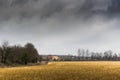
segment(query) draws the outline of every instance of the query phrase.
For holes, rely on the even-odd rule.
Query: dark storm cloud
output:
[[[42,20],[50,19],[51,21],[54,20],[56,21],[56,18],[59,22],[59,20],[63,21],[64,20],[71,20],[73,23],[74,21],[74,19],[82,20],[82,21],[91,19],[93,17],[96,15],[108,16],[110,15],[115,16],[113,15],[119,14],[119,10],[120,1],[118,0],[73,0],[75,1],[71,0],[0,0],[0,23],[5,22],[9,22],[10,25],[15,23],[10,23],[9,21],[15,22],[17,27],[20,25],[18,24],[24,24],[22,23],[26,22],[30,24],[32,23],[30,22],[29,21],[29,20],[33,19],[32,24],[33,23],[40,24],[38,23]],[[39,22],[37,23],[36,23],[36,19]],[[70,19],[73,19],[73,22],[72,20]],[[34,20],[35,18],[35,22]],[[54,26],[53,27],[54,29]]]
[[[58,16],[63,16],[67,17],[71,16],[75,17],[79,18],[77,17],[88,18],[86,19],[90,18],[95,15],[100,15],[115,16],[115,15],[120,13],[120,9],[119,11],[120,5],[120,1],[118,0],[73,0],[75,1],[71,0],[0,0],[0,20],[3,21],[10,20],[15,18],[15,21],[17,18],[20,22],[21,21],[24,19],[31,19],[36,16],[40,19],[44,19],[52,17],[57,15]]]
[[[103,21],[105,19],[109,20],[108,21],[115,17],[119,18],[120,10],[119,11],[120,5],[120,1],[118,0],[0,0],[0,27],[3,29],[9,29],[14,32],[18,32],[20,31],[24,33],[25,32],[27,32],[29,26],[29,31],[36,32],[38,29],[41,32],[47,31],[51,33],[54,32],[61,32],[61,31],[65,32],[65,30],[69,30],[68,31],[73,29],[73,27],[71,27],[71,24],[75,25],[80,23],[81,25],[84,24],[88,24],[92,21],[93,22],[100,17],[103,17]],[[77,26],[73,26],[76,28],[77,28]],[[78,26],[81,27],[83,26]],[[6,27],[8,28],[5,28]]]
[[[0,0],[0,36],[2,36],[0,40],[5,39],[11,39],[15,38],[17,40],[13,42],[17,42],[18,41],[23,42],[29,40],[33,42],[41,41],[42,44],[41,44],[43,48],[47,46],[49,46],[47,48],[51,47],[52,45],[54,49],[54,47],[62,45],[62,47],[66,47],[63,45],[73,44],[77,46],[78,45],[83,44],[83,43],[87,45],[91,41],[94,45],[94,41],[97,45],[97,42],[101,41],[101,44],[106,42],[108,41],[105,41],[106,36],[108,36],[109,31],[112,32],[111,30],[115,29],[114,30],[114,32],[118,32],[115,30],[119,29],[119,25],[120,7],[120,0]],[[115,38],[117,38],[117,36],[115,37],[115,33],[112,37],[114,36]],[[111,37],[109,37],[110,41]],[[100,35],[95,35],[98,34]]]

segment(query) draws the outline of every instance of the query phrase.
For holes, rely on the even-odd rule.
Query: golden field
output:
[[[35,66],[21,67],[2,68],[0,68],[0,80],[120,80],[120,62],[51,62],[47,65],[39,65]]]

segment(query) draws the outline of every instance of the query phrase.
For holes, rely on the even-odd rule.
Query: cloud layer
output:
[[[5,39],[9,40],[12,44],[19,43],[23,44],[28,41],[34,43],[38,49],[40,53],[49,53],[49,54],[53,53],[57,54],[62,54],[75,53],[77,48],[89,48],[90,50],[99,51],[103,51],[107,49],[111,49],[117,52],[119,52],[119,47],[120,49],[119,42],[120,39],[118,35],[120,28],[119,29],[120,22],[119,24],[120,10],[120,0],[0,0],[0,38],[1,42]]]

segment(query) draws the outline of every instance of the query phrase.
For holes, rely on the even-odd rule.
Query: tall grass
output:
[[[34,66],[24,67],[5,68],[0,68],[0,80],[120,80],[120,62],[52,62],[47,65]]]

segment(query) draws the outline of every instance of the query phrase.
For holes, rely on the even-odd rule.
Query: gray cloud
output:
[[[72,51],[73,48],[86,47],[96,48],[96,44],[100,44],[99,45],[98,47],[102,47],[106,46],[105,43],[108,42],[108,44],[111,44],[110,47],[106,48],[107,49],[111,48],[112,46],[116,48],[115,43],[116,40],[113,42],[114,39],[120,40],[117,35],[120,28],[119,27],[120,1],[118,0],[0,0],[0,34],[1,38],[0,39],[1,41],[5,39],[9,40],[13,43],[20,43],[22,44],[28,41],[35,43],[38,49],[42,49],[39,51],[47,52],[51,52],[55,50],[57,54],[57,49],[61,49],[62,51],[58,51],[59,54],[63,51],[63,53],[67,52],[66,49],[69,52],[73,52],[74,50]],[[110,34],[113,36],[110,37],[108,37]],[[113,35],[110,32],[114,32],[114,34]],[[39,43],[41,46],[37,45]],[[68,46],[72,45],[71,46],[71,47]]]
[[[17,18],[17,19],[21,20],[25,18],[26,19],[32,18],[36,16],[41,19],[44,18],[48,18],[55,15],[60,15],[64,16],[64,14],[67,18],[67,14],[69,16],[79,17],[77,16],[91,17],[92,15],[99,14],[99,13],[103,14],[105,13],[109,15],[112,11],[114,12],[111,14],[114,14],[119,13],[119,2],[118,0],[112,1],[114,0],[88,0],[90,1],[86,0],[73,0],[75,1],[69,0],[5,0],[7,1],[3,0],[0,0],[1,16],[0,15],[2,21],[3,20],[8,20],[13,18]],[[113,10],[114,10],[116,11],[114,11]]]

